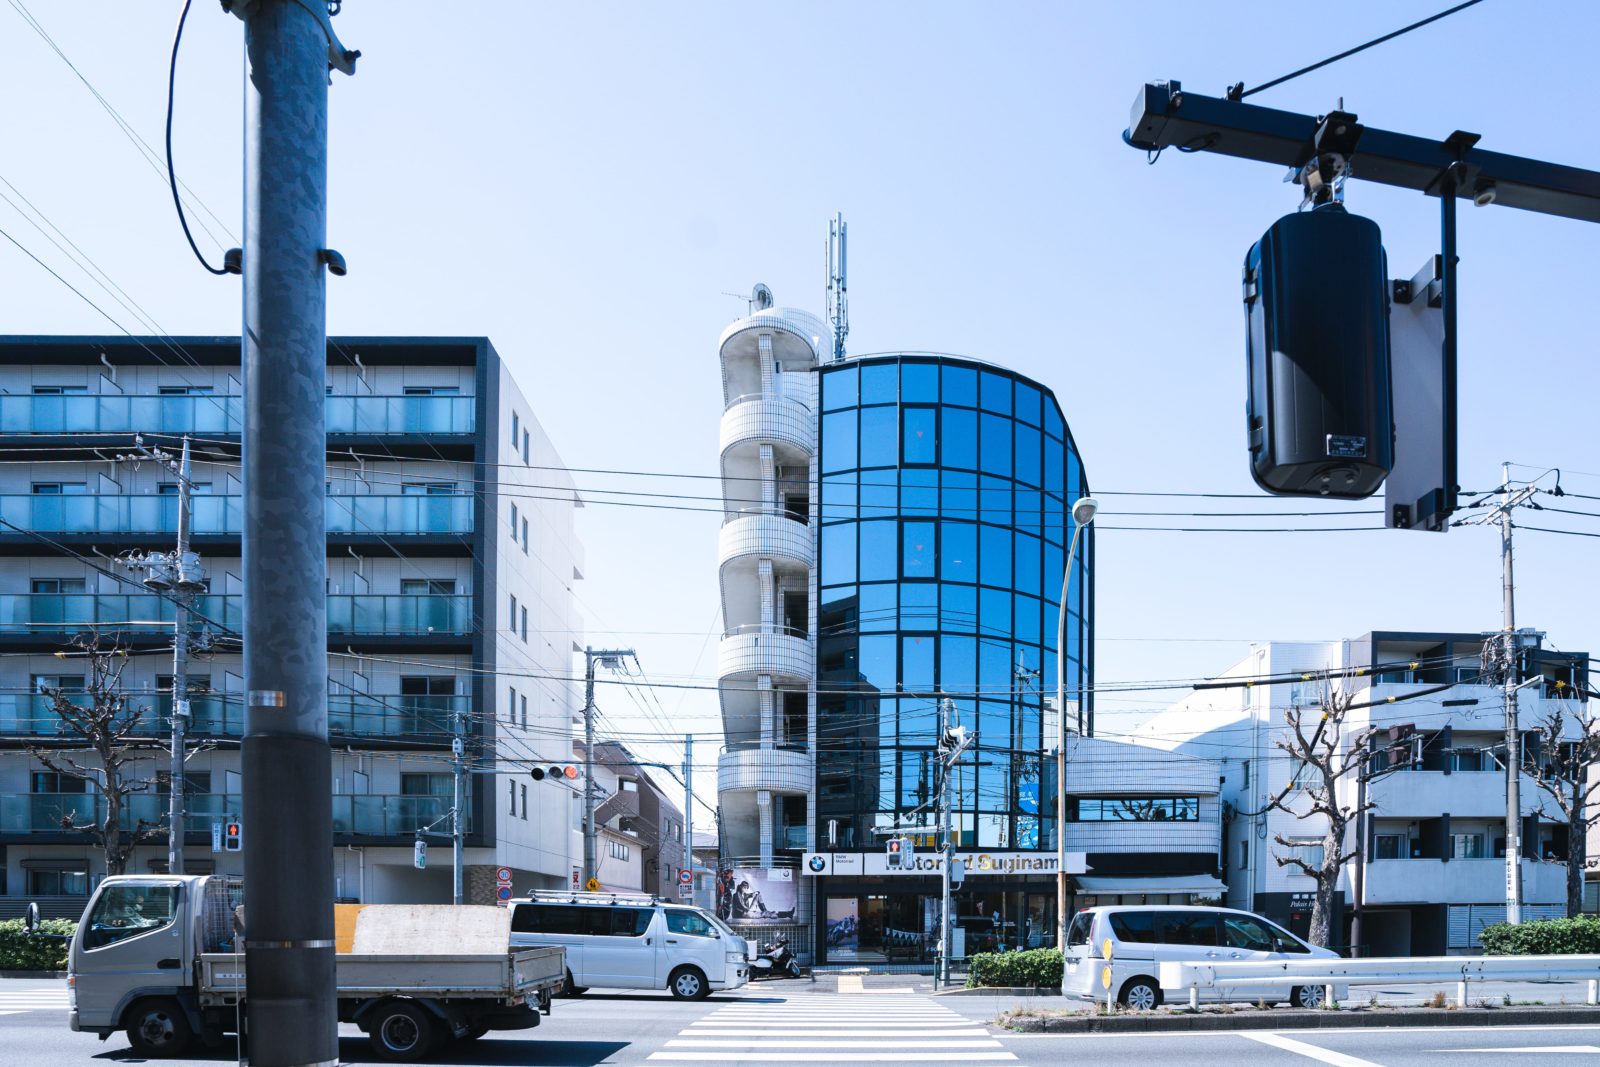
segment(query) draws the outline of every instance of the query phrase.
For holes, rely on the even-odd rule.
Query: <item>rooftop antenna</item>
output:
[[[830,222],[827,252],[827,278],[826,291],[827,313],[833,327],[833,362],[842,361],[845,357],[845,341],[849,331],[848,320],[846,270],[846,250],[847,226],[840,213]]]

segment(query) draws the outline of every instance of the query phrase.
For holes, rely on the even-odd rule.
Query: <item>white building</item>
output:
[[[451,737],[463,733],[478,771],[469,777],[465,865],[469,900],[492,900],[495,867],[512,867],[517,891],[567,886],[572,863],[567,792],[522,773],[528,762],[568,762],[568,732],[579,695],[567,681],[583,631],[570,591],[584,564],[572,523],[577,493],[525,397],[486,338],[329,338],[328,342],[328,705],[333,764],[335,870],[339,897],[372,902],[449,900],[450,839],[433,835],[426,870],[413,869],[412,843],[419,828],[447,834],[452,803]],[[81,663],[52,656],[74,634],[91,628],[134,651],[123,680],[151,710],[140,732],[164,737],[171,709],[171,606],[106,559],[126,550],[170,551],[175,531],[177,482],[157,464],[117,462],[141,433],[147,443],[176,451],[184,434],[195,441],[193,546],[210,582],[197,607],[211,651],[189,662],[193,734],[216,744],[190,761],[186,865],[193,871],[239,871],[238,855],[210,852],[212,822],[242,813],[245,834],[266,813],[240,812],[238,741],[243,721],[240,450],[243,409],[238,338],[12,337],[0,339],[0,541],[0,891],[11,898],[58,895],[67,911],[105,873],[99,851],[86,836],[61,829],[63,813],[89,814],[101,803],[83,781],[51,774],[26,753],[29,746],[69,744],[38,694],[39,685],[81,686]],[[165,869],[165,835],[137,849],[129,870]],[[132,818],[159,821],[167,803],[159,790],[136,798]],[[151,778],[165,765],[152,752]]]
[[[1313,865],[1320,861],[1327,821],[1321,816],[1299,817],[1305,794],[1291,787],[1302,765],[1277,746],[1286,736],[1285,710],[1305,708],[1307,729],[1312,731],[1325,693],[1324,672],[1334,672],[1334,686],[1357,693],[1338,743],[1347,755],[1367,731],[1374,729],[1367,798],[1376,806],[1367,819],[1366,840],[1346,842],[1359,856],[1345,867],[1333,940],[1346,944],[1358,870],[1363,884],[1363,953],[1370,955],[1438,954],[1473,951],[1482,927],[1505,917],[1505,839],[1504,702],[1501,688],[1479,683],[1483,638],[1475,634],[1376,632],[1336,642],[1264,644],[1212,680],[1224,687],[1201,689],[1139,728],[1144,743],[1222,761],[1227,819],[1224,831],[1229,904],[1260,913],[1304,932],[1309,916],[1313,880],[1274,859],[1292,849]],[[1523,917],[1564,916],[1568,826],[1538,816],[1542,795],[1530,777],[1521,776]],[[1562,700],[1573,737],[1578,706],[1568,694],[1586,688],[1586,655],[1538,649],[1535,661],[1547,684],[1522,690],[1518,706],[1524,738]],[[1357,774],[1341,781],[1340,805],[1354,810]],[[1287,788],[1288,811],[1268,809],[1269,801]],[[1388,756],[1392,726],[1397,752]]]

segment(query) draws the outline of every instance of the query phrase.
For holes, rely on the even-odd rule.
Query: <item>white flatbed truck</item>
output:
[[[70,1029],[102,1037],[125,1031],[136,1053],[149,1057],[181,1056],[197,1038],[212,1046],[244,1028],[247,953],[234,950],[243,946],[240,882],[220,876],[110,876],[99,885],[72,939],[69,956]],[[339,1020],[362,1027],[380,1058],[405,1062],[419,1060],[451,1040],[472,1040],[490,1031],[536,1027],[567,973],[561,948],[511,949],[508,909],[490,906],[370,905],[358,914],[352,952],[335,956]]]

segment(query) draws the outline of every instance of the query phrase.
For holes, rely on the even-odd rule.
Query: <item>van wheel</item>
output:
[[[680,999],[702,999],[710,994],[709,984],[702,973],[694,967],[684,966],[673,972],[669,979],[668,985],[674,997]]]
[[[1162,1000],[1160,988],[1153,979],[1141,976],[1131,979],[1123,985],[1118,997],[1119,1003],[1134,1010],[1151,1010],[1159,1006]]]
[[[181,1056],[188,1050],[193,1036],[191,1027],[180,1006],[171,999],[154,999],[140,1002],[133,1007],[126,1017],[128,1024],[127,1035],[135,1054],[149,1058],[164,1058]]]
[[[415,1062],[427,1056],[436,1042],[438,1028],[434,1019],[426,1010],[415,1004],[398,1000],[384,1005],[372,1012],[367,1021],[370,1042],[376,1055],[382,1059],[397,1062]]]
[[[575,984],[572,973],[569,969],[566,973],[565,980],[560,991],[561,996],[569,998],[580,996],[587,991],[588,987],[580,987]]]
[[[1297,986],[1292,989],[1290,1000],[1292,1005],[1297,1008],[1318,1009],[1322,1007],[1325,996],[1325,990],[1322,985],[1314,986]]]

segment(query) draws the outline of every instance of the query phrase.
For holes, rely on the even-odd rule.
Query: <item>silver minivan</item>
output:
[[[679,999],[700,999],[714,991],[738,989],[750,980],[749,944],[714,916],[698,908],[669,904],[647,897],[632,898],[582,894],[570,896],[540,895],[510,902],[512,947],[553,946],[565,948],[568,971],[565,991],[572,996],[591,988],[666,989]]]
[[[1104,942],[1112,942],[1112,987],[1120,1004],[1138,1009],[1159,1007],[1163,997],[1159,977],[1161,962],[1214,962],[1303,958],[1339,958],[1336,952],[1310,945],[1275,924],[1252,913],[1219,907],[1146,905],[1100,906],[1077,913],[1067,931],[1064,994],[1098,999],[1104,996]],[[1324,986],[1249,987],[1234,990],[1222,987],[1203,993],[1207,1000],[1289,1002],[1298,1007],[1320,1007],[1325,993]]]

